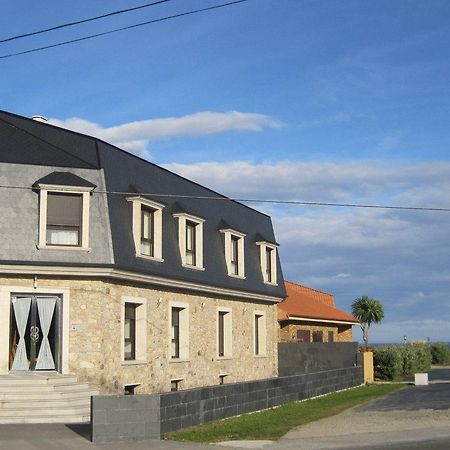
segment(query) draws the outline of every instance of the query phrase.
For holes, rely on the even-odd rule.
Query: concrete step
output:
[[[0,400],[0,410],[13,410],[25,408],[36,409],[59,407],[75,407],[79,406],[90,407],[90,397],[86,397],[72,398],[63,398],[50,400],[46,398],[45,400],[43,399],[29,400],[25,401],[24,399],[18,400],[16,399],[4,401]]]
[[[51,408],[47,408],[31,409],[26,407],[22,408],[10,409],[0,409],[0,418],[28,417],[39,417],[43,418],[48,417],[58,417],[70,415],[90,415],[90,408],[85,406],[81,406],[77,407]]]
[[[0,402],[5,401],[32,401],[36,400],[43,401],[47,401],[63,399],[68,399],[89,398],[93,395],[98,395],[98,391],[88,390],[75,390],[73,391],[66,390],[62,391],[53,391],[45,392],[45,397],[42,392],[10,392],[4,393],[0,392]]]
[[[0,418],[0,424],[28,424],[51,423],[62,423],[66,424],[81,423],[90,423],[90,415],[66,415],[68,416],[50,417],[43,417],[45,418],[37,417],[28,417]]]
[[[3,386],[7,386],[13,384],[19,384],[23,386],[32,385],[30,386],[45,385],[55,385],[77,383],[78,381],[75,376],[60,376],[50,375],[46,376],[40,375],[36,376],[16,375],[6,376],[0,376],[0,390]]]
[[[75,383],[67,384],[49,385],[51,384],[34,385],[30,384],[22,385],[18,383],[12,383],[8,384],[4,383],[0,388],[0,393],[24,392],[28,393],[39,392],[59,392],[68,391],[72,392],[81,391],[87,391],[91,390],[90,386],[86,383]]]

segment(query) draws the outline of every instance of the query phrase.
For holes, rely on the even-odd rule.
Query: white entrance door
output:
[[[59,297],[53,296],[13,295],[11,299],[11,330],[10,353],[10,370],[15,371],[44,370],[60,370],[60,301]]]

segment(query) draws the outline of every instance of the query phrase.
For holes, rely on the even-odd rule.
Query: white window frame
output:
[[[245,261],[244,244],[245,234],[232,229],[221,229],[220,232],[224,234],[224,250],[225,258],[228,274],[231,277],[233,277],[245,279]],[[232,255],[232,237],[238,238],[238,274],[233,273],[232,263],[231,259]]]
[[[264,283],[272,285],[277,285],[277,245],[262,241],[264,242],[257,242],[256,245],[258,245],[260,249],[260,261],[262,274]],[[267,275],[267,255],[266,250],[271,249],[271,281],[268,280]]]
[[[263,311],[254,311],[252,316],[253,320],[253,352],[255,357],[266,357],[267,344],[266,333],[267,335],[266,318],[266,313]],[[258,317],[258,335],[256,332],[256,317]],[[256,346],[256,339],[258,339],[258,353]]]
[[[39,184],[39,224],[38,249],[65,250],[75,250],[90,251],[89,242],[89,219],[90,215],[89,211],[90,205],[90,195],[93,188],[91,187],[69,186],[63,186]],[[81,234],[80,241],[78,246],[58,245],[47,245],[47,203],[48,193],[71,194],[77,194],[82,196],[82,211]]]
[[[233,351],[232,326],[232,309],[225,307],[217,307],[217,330],[216,337],[217,359],[231,359],[233,356]],[[224,354],[222,355],[219,354],[219,338],[220,340],[219,331],[219,313],[225,313],[224,318],[224,328],[223,332],[224,340]]]
[[[168,356],[169,362],[183,362],[189,360],[189,304],[184,303],[169,301],[168,310]],[[181,309],[179,316],[179,357],[173,357],[172,348],[172,308],[177,308]]]
[[[172,216],[178,220],[178,235],[179,249],[181,258],[182,266],[187,268],[199,270],[205,270],[203,264],[203,227],[204,219],[185,213],[177,213]],[[191,222],[195,224],[195,240],[196,244],[195,251],[195,265],[187,264],[186,255],[186,222]]]
[[[128,196],[127,201],[132,202],[132,224],[133,236],[135,247],[136,257],[147,259],[160,262],[164,261],[162,253],[162,231],[163,227],[162,218],[162,209],[166,206],[162,204],[139,196],[129,197]],[[141,251],[141,224],[142,206],[149,208],[153,210],[154,228],[153,256],[144,254]]]
[[[148,362],[147,349],[147,301],[145,298],[124,296],[121,299],[121,364],[123,365],[144,364]],[[124,343],[125,337],[125,304],[127,303],[136,305],[135,330],[135,360],[125,360],[125,347]]]

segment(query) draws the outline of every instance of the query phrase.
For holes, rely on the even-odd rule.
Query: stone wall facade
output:
[[[289,342],[298,340],[297,333],[300,330],[305,330],[310,331],[310,342],[312,342],[312,336],[315,331],[322,331],[323,342],[329,342],[329,332],[333,332],[333,342],[353,342],[352,333],[352,326],[350,325],[337,324],[321,322],[295,321],[286,321],[280,323],[279,334],[279,342]]]
[[[5,312],[5,317],[10,308],[8,292],[19,294],[22,288],[37,294],[42,292],[66,295],[65,308],[69,309],[66,338],[67,370],[95,386],[102,393],[123,393],[125,384],[138,384],[135,392],[140,394],[171,391],[171,380],[181,380],[178,387],[183,389],[220,384],[219,375],[226,375],[225,383],[269,378],[277,375],[277,334],[276,305],[254,301],[183,292],[141,284],[97,279],[77,278],[39,277],[35,280],[32,276],[16,277],[0,277],[0,288],[3,292],[0,298],[0,313]],[[136,301],[146,306],[142,325],[145,354],[139,361],[123,361],[123,317],[124,302]],[[170,351],[171,340],[170,313],[170,302],[184,303],[188,312],[189,325],[188,330],[189,341],[187,357],[179,360],[171,358]],[[232,354],[225,357],[219,357],[217,347],[217,320],[218,308],[223,308],[231,312],[232,322]],[[254,356],[254,312],[265,316],[266,336],[265,350],[259,356]],[[6,353],[9,349],[0,347],[0,357]],[[0,346],[5,347],[5,337],[0,337]]]

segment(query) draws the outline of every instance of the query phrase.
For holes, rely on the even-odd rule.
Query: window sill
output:
[[[206,269],[203,267],[195,266],[186,264],[182,264],[182,267],[186,268],[200,271],[204,271]]]
[[[232,360],[234,358],[231,356],[218,356],[217,358],[216,356],[216,361]]]
[[[278,283],[272,282],[264,281],[265,284],[273,286],[278,286]]]
[[[171,358],[169,361],[169,363],[186,363],[191,361],[187,358]]]
[[[156,262],[164,262],[164,259],[160,258],[154,257],[147,255],[136,253],[136,257],[139,258]]]
[[[70,251],[74,251],[91,252],[91,248],[89,247],[68,246],[60,245],[39,245],[39,244],[35,247],[39,250],[43,250]]]
[[[122,360],[121,363],[121,365],[125,366],[136,365],[143,365],[148,364],[148,361],[146,360]]]
[[[245,280],[247,278],[244,276],[232,274],[229,273],[228,276],[234,278],[241,279]]]
[[[265,358],[269,357],[265,354],[260,354],[256,355],[252,355],[256,358]]]

